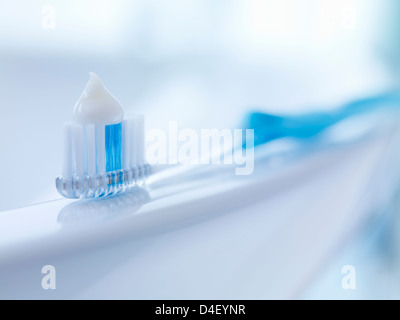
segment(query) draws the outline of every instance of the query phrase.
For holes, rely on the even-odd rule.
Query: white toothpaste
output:
[[[84,124],[95,124],[108,125],[120,123],[123,119],[123,110],[119,102],[109,92],[104,86],[99,77],[94,73],[90,71],[90,79],[76,104],[73,111],[73,117],[74,121]]]

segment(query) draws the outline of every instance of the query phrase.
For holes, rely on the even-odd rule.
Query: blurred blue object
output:
[[[400,106],[400,92],[391,92],[380,95],[355,101],[347,104],[341,108],[328,112],[315,112],[296,115],[276,115],[259,112],[251,112],[246,115],[243,127],[247,129],[254,129],[254,146],[266,143],[273,140],[285,137],[299,138],[300,139],[314,137],[332,125],[340,121],[350,117],[384,108]]]

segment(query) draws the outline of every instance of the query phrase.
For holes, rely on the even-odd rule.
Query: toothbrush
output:
[[[64,160],[62,174],[56,180],[56,188],[62,196],[73,199],[86,198],[94,198],[112,195],[118,193],[134,186],[139,186],[143,184],[144,180],[150,173],[150,166],[144,162],[144,119],[142,115],[135,115],[124,119],[123,109],[118,101],[110,94],[96,74],[91,72],[89,80],[73,111],[73,121],[64,124]]]
[[[305,151],[314,148],[308,143],[311,142],[319,148],[328,143],[326,141],[317,143],[313,139],[330,127],[345,119],[348,119],[355,116],[376,111],[389,109],[396,110],[400,105],[400,92],[394,91],[371,97],[354,101],[349,103],[338,109],[328,112],[313,112],[296,115],[286,115],[270,114],[258,111],[248,112],[245,116],[240,126],[243,131],[247,129],[254,129],[254,143],[250,146],[246,145],[246,139],[243,139],[243,145],[234,146],[234,148],[251,148],[266,144],[276,140],[282,140],[295,139],[298,143],[294,146],[289,143],[289,149],[284,151],[290,153],[294,150],[301,148]],[[217,171],[223,171],[220,167],[211,166],[209,169],[201,165],[195,165],[190,167],[178,166],[165,170],[156,176],[149,179],[150,185],[153,187],[158,185],[162,186],[189,178],[197,178],[202,175],[215,175]],[[270,154],[260,150],[257,157],[267,158],[276,152]],[[225,166],[226,170],[231,170],[232,166]],[[224,154],[222,153],[215,156],[223,158]],[[307,147],[303,142],[308,142]]]
[[[97,198],[116,194],[136,186],[142,186],[146,178],[155,172],[167,171],[161,181],[170,180],[171,177],[177,177],[198,171],[207,172],[200,164],[192,167],[185,167],[173,165],[159,166],[151,166],[144,161],[144,120],[143,115],[135,115],[124,119],[123,109],[119,103],[105,88],[98,76],[90,72],[90,79],[86,86],[73,111],[73,121],[64,124],[64,162],[62,174],[56,180],[56,188],[63,197],[75,199]],[[290,116],[273,115],[260,112],[251,112],[245,118],[242,129],[254,129],[254,146],[261,145],[280,138],[310,139],[316,136],[327,128],[344,119],[362,113],[375,110],[384,107],[391,107],[400,105],[400,95],[398,91],[350,103],[340,109],[327,113],[313,113]],[[236,148],[253,148],[244,144]]]

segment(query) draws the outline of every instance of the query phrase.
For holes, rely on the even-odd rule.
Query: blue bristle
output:
[[[122,123],[113,125],[109,125],[105,127],[105,138],[106,160],[106,170],[107,172],[121,169],[121,153],[122,127]]]

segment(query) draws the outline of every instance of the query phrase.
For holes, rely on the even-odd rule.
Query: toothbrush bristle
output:
[[[85,134],[86,132],[85,139],[86,151],[87,151],[86,155],[87,165],[87,174],[90,176],[95,174],[96,172],[96,147],[95,140],[96,142],[95,135],[95,125],[91,124],[90,124],[86,126]]]
[[[73,127],[73,136],[74,134],[73,140],[74,150],[73,148],[74,156],[74,170],[76,175],[78,176],[82,176],[85,172],[84,167],[85,169],[85,156],[84,135],[83,126],[80,124],[75,124]]]
[[[63,134],[64,140],[64,148],[63,153],[64,151],[63,167],[62,174],[67,177],[72,175],[73,171],[72,166],[72,155],[73,151],[72,142],[72,127],[70,123],[66,123],[64,126]]]
[[[137,116],[133,119],[134,125],[133,136],[137,138],[136,139],[134,145],[134,154],[133,154],[135,165],[139,165],[143,164],[144,160],[144,124],[143,117],[141,116]]]
[[[96,125],[96,158],[97,164],[96,168],[98,173],[102,173],[106,171],[106,167],[105,142],[105,126],[101,125]]]
[[[130,121],[128,120],[124,120],[122,126],[122,167],[125,168],[129,168],[130,166],[130,161],[129,161],[131,149],[131,138],[130,125],[129,127]]]
[[[136,116],[119,123],[110,125],[69,123],[64,126],[64,164],[62,176],[56,178],[56,187],[63,196],[69,198],[92,198],[112,195],[143,183],[145,178],[150,174],[150,166],[144,162],[144,122],[142,116]]]
[[[127,121],[128,129],[127,131],[130,138],[129,145],[127,145],[127,149],[129,150],[128,159],[129,167],[133,167],[136,165],[135,158],[135,142],[137,141],[132,141],[134,138],[134,125],[135,127],[134,119],[132,118]]]

